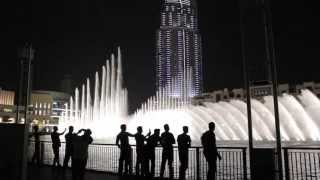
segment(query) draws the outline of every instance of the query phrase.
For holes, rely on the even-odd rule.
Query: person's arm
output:
[[[159,139],[159,142],[162,147],[164,144],[164,137],[162,133]]]
[[[222,158],[218,151],[216,144],[216,139],[214,135],[214,143],[216,154],[219,160],[223,159]]]
[[[85,131],[85,129],[81,129],[75,134],[77,135],[81,133],[83,131]]]
[[[128,132],[127,133],[129,137],[135,137],[135,135]]]
[[[188,147],[191,147],[191,139],[189,135],[188,138]]]
[[[222,158],[222,157],[218,152],[217,150],[217,156],[220,161]]]
[[[144,141],[147,141],[150,137],[151,136],[145,136]]]
[[[66,127],[62,133],[58,133],[59,136],[64,134],[66,131]]]
[[[88,144],[92,144],[93,140],[93,139],[90,135],[88,142]]]
[[[205,143],[204,140],[204,134],[202,134],[201,139],[201,144],[204,148]]]
[[[119,135],[117,135],[116,140],[116,144],[120,149],[120,145],[119,142],[120,138]]]
[[[144,135],[145,138],[150,137],[151,133],[151,132],[150,128],[149,131],[145,137]]]
[[[177,143],[179,147],[180,141],[180,135],[178,135],[177,138]]]
[[[158,137],[156,140],[156,146],[162,145],[161,144],[161,137]]]
[[[174,137],[172,133],[171,136],[172,144],[175,144],[176,142],[175,138]]]

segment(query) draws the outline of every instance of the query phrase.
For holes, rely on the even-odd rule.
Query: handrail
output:
[[[283,149],[286,150],[284,149],[291,150],[320,150],[320,147],[284,147],[281,149]]]
[[[217,162],[217,166],[219,170],[217,173],[217,177],[224,179],[233,178],[247,180],[247,176],[248,170],[246,152],[247,154],[247,147],[229,147],[218,146],[218,150],[220,154],[223,158],[223,160]],[[87,168],[93,170],[116,173],[118,165],[118,159],[120,155],[120,150],[116,144],[100,143],[94,143],[89,146],[89,157],[87,165]],[[188,177],[193,180],[198,180],[205,179],[208,171],[208,165],[204,155],[202,146],[193,146],[189,148],[189,167],[187,171]],[[53,154],[51,150],[51,146],[52,142],[49,140],[40,141],[41,156],[40,154],[41,163],[46,164],[50,164],[53,158]],[[174,168],[174,177],[178,179],[179,173],[179,160],[178,147],[174,145],[174,158],[173,162]],[[157,146],[156,150],[155,169],[155,176],[159,176],[160,169],[161,155],[162,150],[161,146]],[[135,146],[137,145],[132,145],[132,161],[133,173],[136,170],[134,166],[137,157],[135,151]],[[65,152],[65,142],[61,142],[60,160],[63,161],[63,155]],[[34,140],[30,139],[30,144],[34,143]],[[28,147],[33,149],[33,146]]]
[[[236,149],[243,150],[247,149],[247,147],[235,146],[217,146],[218,149]],[[94,145],[109,146],[117,146],[116,144],[104,143],[93,143],[89,145]],[[42,140],[39,142],[44,143],[52,143],[52,141],[46,140]],[[201,146],[192,146],[188,148],[194,149],[199,148],[204,148]],[[137,145],[133,144],[131,145],[129,145],[134,147]],[[36,142],[33,140],[28,140],[31,142]],[[173,148],[178,148],[178,146],[173,146]],[[159,146],[155,146],[158,147],[162,147],[161,145],[157,145]],[[63,144],[66,142],[60,142]]]

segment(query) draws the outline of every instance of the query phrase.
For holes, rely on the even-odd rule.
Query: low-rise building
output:
[[[192,103],[195,104],[200,104],[205,101],[206,102],[212,102],[227,101],[231,99],[240,99],[245,101],[246,99],[246,90],[242,88],[235,89],[231,89],[231,90],[224,88],[226,89],[204,93],[201,95],[193,98]],[[304,82],[304,83],[296,85],[283,84],[279,84],[278,87],[278,94],[280,95],[284,93],[295,95],[298,95],[301,91],[303,89],[308,89],[313,92],[316,96],[320,98],[320,83],[310,82]],[[268,95],[272,95],[273,91],[273,88],[271,83],[266,81],[259,81],[261,82],[256,82],[252,84],[251,83],[250,89],[251,97],[254,98],[259,99],[263,97]]]
[[[57,125],[65,110],[65,104],[69,102],[70,95],[62,92],[52,91],[33,91],[30,100],[31,100],[29,108],[29,113],[30,119],[32,124],[36,124],[43,127],[46,126],[50,126]],[[14,103],[15,91],[0,90],[0,122],[5,123],[15,123],[17,115],[17,107]],[[24,117],[25,109],[22,105],[19,108],[19,116],[23,118],[18,120],[18,123],[24,122]]]

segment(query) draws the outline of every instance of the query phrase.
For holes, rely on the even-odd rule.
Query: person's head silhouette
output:
[[[186,135],[188,132],[188,126],[183,126],[183,131]]]
[[[160,129],[155,129],[154,132],[155,135],[158,136],[160,135]]]
[[[126,131],[126,126],[127,125],[123,124],[120,126],[121,131],[124,132]]]
[[[209,126],[209,130],[212,131],[216,130],[215,129],[215,123],[214,122],[210,122],[208,126]]]
[[[69,126],[69,133],[72,133],[74,131],[74,127],[73,126]]]
[[[165,132],[169,132],[169,125],[167,124],[165,124],[164,127]]]
[[[58,130],[57,126],[54,126],[53,129],[54,132],[57,132]]]
[[[138,126],[137,128],[137,132],[140,134],[142,134],[143,130],[141,126]]]
[[[92,134],[91,130],[90,129],[86,129],[84,135],[89,136]]]

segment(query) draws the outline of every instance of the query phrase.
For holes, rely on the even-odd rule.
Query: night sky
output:
[[[0,72],[0,85],[6,89],[15,89],[17,81],[17,48],[27,42],[31,42],[36,50],[34,80],[34,89],[59,90],[59,83],[65,74],[71,74],[75,86],[80,86],[87,76],[93,78],[94,72],[99,70],[112,51],[116,53],[116,46],[122,46],[125,84],[129,91],[130,110],[132,110],[154,93],[155,89],[155,69],[156,31],[159,25],[160,0],[127,0],[123,1],[115,0],[54,0],[50,1],[36,0],[13,1],[1,2],[1,32],[0,39],[1,49]],[[273,25],[275,37],[276,56],[278,61],[279,81],[293,84],[312,80],[320,82],[318,61],[320,60],[320,41],[319,10],[314,1],[302,1],[272,0]],[[239,24],[239,12],[236,0],[198,0],[200,29],[203,42],[204,86],[205,91],[224,88],[234,88],[243,87]],[[246,32],[247,56],[249,61],[255,64],[251,70],[255,80],[263,79],[263,73],[265,56],[263,31],[259,9],[256,9],[256,0],[250,0],[249,8],[246,12]]]

